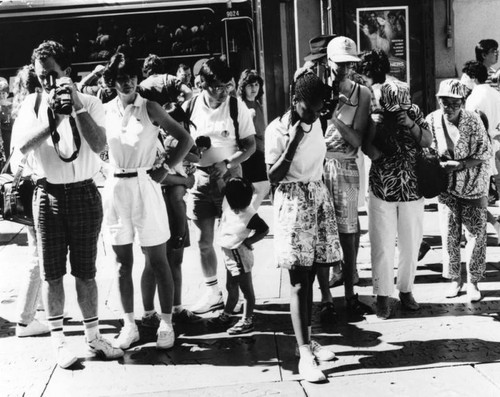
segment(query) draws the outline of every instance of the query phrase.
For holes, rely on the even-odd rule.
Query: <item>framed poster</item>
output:
[[[388,56],[391,68],[390,74],[402,81],[410,83],[409,40],[409,23],[408,6],[397,6],[393,7],[378,7],[356,8],[356,27],[358,48],[360,52],[368,51],[374,49],[379,49],[385,52]]]

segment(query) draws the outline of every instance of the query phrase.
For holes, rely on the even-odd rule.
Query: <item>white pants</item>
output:
[[[371,192],[368,203],[369,234],[371,243],[371,255],[373,279],[373,294],[383,296],[391,296],[394,290],[394,268],[396,236],[398,248],[399,258],[397,277],[397,289],[404,293],[412,291],[417,263],[418,254],[423,232],[424,199],[407,202],[388,202],[375,197]]]
[[[27,325],[34,320],[37,308],[41,302],[41,287],[42,283],[38,258],[38,254],[36,238],[34,227],[30,226],[26,227],[28,241],[28,245],[30,256],[30,260],[22,266],[25,266],[21,279],[21,283],[19,289],[17,303],[17,313],[18,317],[16,321],[23,324]]]

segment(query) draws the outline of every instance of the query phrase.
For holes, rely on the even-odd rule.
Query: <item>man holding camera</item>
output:
[[[86,339],[89,349],[104,359],[112,359],[123,356],[123,351],[112,347],[109,341],[101,337],[98,328],[96,270],[97,243],[103,215],[101,197],[92,178],[100,168],[99,155],[106,143],[104,113],[103,106],[97,98],[79,93],[69,76],[71,71],[68,51],[60,44],[53,41],[46,41],[33,51],[32,62],[43,89],[42,94],[30,94],[23,103],[15,123],[13,133],[20,151],[25,155],[30,153],[34,162],[33,171],[38,179],[33,201],[33,210],[41,269],[44,275],[43,294],[51,336],[57,356],[57,364],[66,369],[76,362],[77,358],[66,345],[63,332],[64,293],[63,278],[66,272],[66,257],[69,249],[71,273],[75,278],[78,302],[82,313]]]

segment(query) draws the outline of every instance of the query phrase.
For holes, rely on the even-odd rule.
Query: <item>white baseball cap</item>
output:
[[[347,37],[343,36],[339,36],[332,39],[328,44],[327,49],[327,53],[328,59],[334,62],[360,62],[361,60],[357,55],[357,51],[356,44],[353,40]]]

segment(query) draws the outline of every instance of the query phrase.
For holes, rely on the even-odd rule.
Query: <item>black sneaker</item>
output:
[[[227,330],[228,334],[233,335],[243,334],[248,333],[254,331],[254,327],[252,318],[243,318],[237,322],[234,326],[228,329]]]
[[[152,328],[158,328],[161,320],[161,318],[159,314],[155,312],[151,315],[147,316],[143,316],[141,320],[141,324],[143,327]]]
[[[354,295],[348,299],[346,299],[346,309],[349,314],[358,315],[374,314],[372,308],[368,305],[364,303],[359,300],[358,294]]]
[[[193,313],[189,310],[184,308],[179,312],[177,312],[173,313],[172,317],[172,321],[175,323],[193,323],[201,321],[201,317]]]
[[[330,324],[335,323],[337,319],[337,315],[333,302],[321,302],[319,305],[319,310],[320,308],[319,314],[320,322]]]
[[[207,325],[209,329],[218,330],[227,330],[230,326],[232,322],[232,321],[231,317],[224,313],[221,313],[218,317],[214,317],[209,319],[207,323]]]

